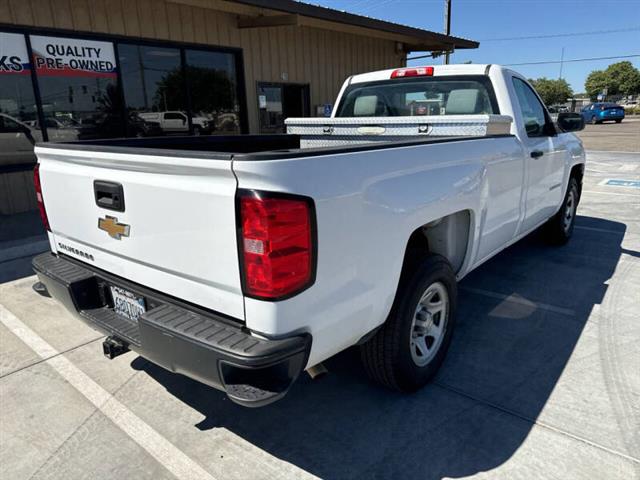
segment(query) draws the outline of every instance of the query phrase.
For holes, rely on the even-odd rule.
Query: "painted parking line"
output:
[[[529,307],[533,306],[537,309],[543,310],[568,316],[575,316],[575,311],[571,309],[556,306],[532,301],[525,298],[513,295],[507,295],[496,292],[470,287],[461,286],[460,289],[470,293],[476,294],[492,298],[504,300],[513,303]]]
[[[216,480],[213,476],[136,415],[66,358],[1,304],[0,305],[0,322],[38,355],[70,384],[84,396],[103,414],[108,418],[177,478],[187,480],[199,479],[208,480]]]

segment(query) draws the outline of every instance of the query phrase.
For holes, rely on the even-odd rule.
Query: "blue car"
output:
[[[588,105],[581,110],[585,123],[599,124],[605,121],[614,121],[617,123],[621,123],[625,116],[624,108],[620,105],[613,103],[608,103],[600,102]]]

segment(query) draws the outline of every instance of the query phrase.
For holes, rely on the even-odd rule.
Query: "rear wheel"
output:
[[[390,314],[382,328],[368,341],[361,348],[361,356],[367,373],[371,379],[391,389],[407,392],[414,391],[426,384],[434,375],[442,363],[448,349],[455,323],[455,316],[457,297],[457,288],[455,275],[449,263],[444,257],[437,255],[430,255],[421,264],[410,278],[401,282],[398,293]]]
[[[579,200],[579,189],[576,179],[571,177],[569,183],[562,206],[556,214],[549,220],[545,226],[545,232],[549,241],[556,244],[565,244],[571,237],[573,232],[577,207]]]
[[[617,123],[621,123],[622,121],[622,119],[616,119],[615,122]]]
[[[594,115],[593,117],[592,115],[591,120],[591,124],[595,125],[595,124],[599,123]]]

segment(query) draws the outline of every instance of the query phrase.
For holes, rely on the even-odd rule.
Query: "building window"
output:
[[[10,165],[34,163],[35,159],[33,152],[33,143],[43,139],[36,122],[37,114],[31,74],[31,69],[24,36],[20,34],[0,32],[0,87],[0,168]]]
[[[122,101],[118,86],[118,76],[114,51],[112,43],[80,39],[31,35],[30,39],[33,52],[33,61],[41,97],[43,114],[47,120],[46,128],[50,141],[81,139],[113,138],[122,136],[124,132],[122,118]]]
[[[141,135],[202,134],[231,134],[240,133],[240,107],[238,97],[238,86],[234,54],[230,53],[190,49],[184,50],[185,66],[182,62],[182,52],[178,49],[130,44],[118,44],[118,50],[129,126],[127,134],[131,136]],[[187,90],[190,94],[187,102]]]
[[[130,44],[118,44],[118,50],[127,116],[127,136],[151,136],[176,133],[185,135],[189,133],[189,126],[186,113],[187,109],[180,49]]]
[[[234,52],[139,43],[105,41],[53,36],[29,35],[27,43],[23,33],[0,33],[0,44],[3,60],[0,64],[0,114],[12,117],[3,123],[8,125],[15,121],[24,123],[26,143],[31,142],[30,152],[34,141],[66,141],[141,136],[204,134],[239,134],[244,124],[244,106],[240,101],[243,89],[239,54]],[[28,59],[27,46],[30,41],[33,57]],[[38,91],[41,103],[37,105],[35,98]]]
[[[195,50],[185,50],[187,84],[190,93],[192,116],[191,121],[193,126],[194,134],[200,133],[215,134],[235,134],[240,133],[240,108],[237,94],[238,88],[235,64],[235,55],[230,53]]]

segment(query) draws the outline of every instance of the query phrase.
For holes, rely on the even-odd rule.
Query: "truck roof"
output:
[[[484,75],[490,64],[451,64],[449,65],[435,65],[411,66],[405,68],[417,68],[432,67],[434,70],[433,76],[456,75]],[[391,73],[398,69],[396,68],[364,73],[352,76],[350,82],[351,84],[391,79]],[[495,66],[501,68],[503,67]]]

